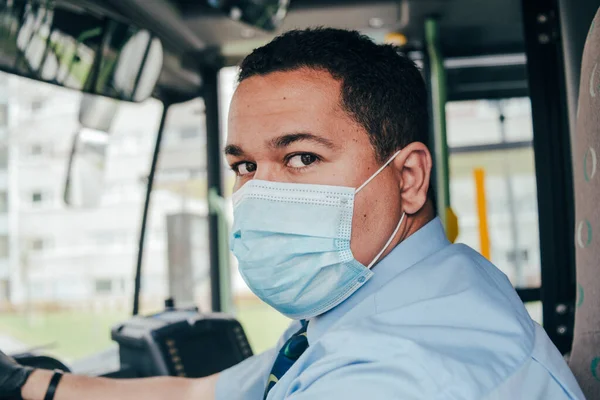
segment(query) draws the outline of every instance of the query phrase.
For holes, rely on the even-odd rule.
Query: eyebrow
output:
[[[273,148],[278,149],[284,148],[294,143],[302,141],[309,141],[326,147],[330,149],[333,149],[337,147],[333,142],[328,139],[309,133],[290,133],[274,138],[269,141],[269,146]]]
[[[281,149],[287,147],[296,142],[307,141],[313,142],[331,149],[338,148],[331,140],[309,133],[291,133],[279,136],[272,139],[268,142],[269,147],[276,149]],[[236,157],[240,157],[245,154],[244,150],[238,145],[230,144],[225,147],[224,154]]]
[[[244,151],[243,150],[240,146],[234,145],[227,145],[224,150],[224,154],[239,157],[244,155]]]

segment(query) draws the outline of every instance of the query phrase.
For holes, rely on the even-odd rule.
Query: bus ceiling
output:
[[[65,25],[56,13],[53,22],[61,32],[77,40],[82,39],[78,35],[92,25],[98,28],[107,20],[120,27],[132,26],[137,30],[148,32],[162,43],[161,70],[152,89],[134,97],[122,91],[106,90],[97,84],[98,71],[108,69],[95,65],[103,62],[95,62],[87,79],[79,77],[79,83],[71,86],[75,89],[131,101],[139,101],[151,95],[167,103],[181,102],[201,95],[203,67],[216,68],[237,63],[254,48],[268,41],[278,33],[286,30],[311,26],[329,26],[359,30],[379,41],[383,41],[389,33],[401,33],[406,40],[403,46],[406,51],[424,52],[425,19],[434,15],[439,21],[440,40],[445,60],[459,59],[468,64],[454,64],[448,74],[448,99],[518,96],[527,95],[523,35],[520,0],[493,1],[463,0],[342,1],[336,0],[294,0],[288,1],[272,0],[272,4],[279,6],[281,11],[260,20],[251,18],[252,15],[265,15],[256,12],[255,2],[164,0],[147,1],[143,0],[59,0],[53,3],[56,9],[66,10],[63,20],[74,13],[83,17],[77,27]],[[483,63],[472,58],[482,56],[508,56],[521,61],[508,66],[501,62]],[[41,64],[38,72],[16,70],[2,66],[3,70],[54,83],[61,83],[42,77]],[[98,38],[108,39],[110,33],[104,30]],[[30,47],[40,47],[42,40],[38,38]],[[101,56],[112,52],[98,51]],[[24,0],[13,4],[27,4]]]
[[[210,6],[208,1],[166,0],[104,0],[100,2],[85,0],[61,0],[77,5],[119,15],[137,26],[148,29],[161,40],[164,50],[164,66],[152,96],[171,103],[182,101],[198,96],[201,89],[201,70],[205,65],[218,66],[235,65],[254,48],[263,44],[282,31],[311,26],[329,26],[359,30],[382,42],[388,32],[400,32],[407,38],[406,49],[420,51],[424,50],[425,18],[432,16],[439,17],[442,51],[446,60],[457,58],[473,64],[453,68],[448,74],[448,100],[527,95],[522,21],[520,0],[499,0],[482,2],[478,0],[414,0],[390,1],[290,0],[287,14],[279,27],[254,26],[246,21],[232,20],[233,13]],[[475,59],[483,56],[501,56],[498,62],[483,64]],[[504,65],[501,58],[507,55],[520,61],[511,65]],[[211,4],[232,3],[212,0]]]
[[[407,52],[423,53],[425,48],[425,19],[432,16],[438,19],[441,49],[447,71],[447,97],[449,101],[485,98],[503,98],[529,95],[528,88],[522,8],[531,0],[403,0],[399,1],[337,0],[311,0],[271,1],[283,4],[288,8],[286,17],[270,26],[246,19],[244,13],[232,11],[230,4],[253,4],[251,1],[237,2],[213,0],[154,0],[150,2],[143,0],[60,0],[54,3],[59,7],[77,7],[93,15],[106,17],[147,30],[162,42],[162,69],[151,95],[167,103],[183,102],[202,94],[202,70],[236,64],[255,47],[265,43],[280,32],[291,29],[312,26],[329,26],[359,30],[382,42],[389,33],[400,32],[406,40],[404,47]],[[571,2],[563,1],[561,12],[585,14],[586,8],[571,6]],[[567,80],[574,82],[578,75],[577,66],[566,63]],[[569,47],[567,43],[565,52],[574,56],[565,59],[578,60],[578,45]],[[570,108],[575,97],[572,90],[568,90]],[[562,30],[571,29],[566,22]]]

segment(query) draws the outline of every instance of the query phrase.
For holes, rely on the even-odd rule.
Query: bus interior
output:
[[[596,151],[592,145],[576,157],[578,106],[584,45],[592,34],[600,0],[261,0],[0,0],[0,191],[0,349],[25,364],[86,374],[126,378],[158,375],[205,376],[228,367],[253,354],[271,348],[290,321],[259,301],[247,288],[228,249],[228,231],[232,216],[230,200],[234,177],[222,157],[228,105],[236,85],[236,65],[255,48],[290,29],[321,26],[358,30],[379,43],[393,43],[419,66],[428,85],[436,206],[451,240],[468,244],[496,264],[510,279],[534,320],[540,323],[570,363],[587,396],[600,393],[600,340],[578,339],[576,321],[586,321],[583,337],[599,330],[598,313],[593,310],[600,286],[592,271],[593,259],[578,258],[580,249],[600,250],[593,231],[600,221],[578,217],[579,174],[589,184],[596,172]],[[599,91],[600,72],[593,68],[589,92]]]

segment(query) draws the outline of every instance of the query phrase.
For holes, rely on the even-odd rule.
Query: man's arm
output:
[[[139,399],[156,400],[213,400],[215,396],[215,387],[218,376],[217,374],[204,378],[196,379],[191,379],[171,377],[163,377],[123,380],[92,377],[65,374],[58,385],[54,400],[78,400],[82,399],[91,400],[135,400]],[[44,370],[35,370],[26,381],[21,393],[24,400],[43,400],[53,372]]]
[[[190,379],[170,377],[161,377],[141,379],[123,380],[81,376],[67,374],[59,381],[54,400],[104,400],[108,399],[121,400],[135,400],[139,399],[156,400],[214,400],[216,383],[219,374],[199,379]],[[52,376],[55,372],[46,370],[36,370],[20,365],[13,359],[0,351],[0,399],[18,397],[19,393],[24,400],[43,400],[46,394]]]
[[[113,399],[118,400],[140,399],[155,400],[159,399],[176,400],[213,400],[217,398],[231,400],[253,398],[262,398],[268,375],[276,355],[276,349],[275,348],[251,357],[221,373],[198,379],[189,379],[170,377],[118,380],[65,374],[57,387],[55,400],[79,400],[83,398],[87,400]],[[0,399],[13,398],[16,393],[21,393],[24,400],[43,400],[53,372],[41,370],[31,372],[0,351]],[[277,348],[295,331],[299,329],[299,322],[294,321],[279,341]]]

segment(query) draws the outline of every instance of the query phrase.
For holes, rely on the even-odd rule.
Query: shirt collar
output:
[[[370,295],[374,293],[396,276],[413,265],[450,244],[447,238],[440,219],[438,216],[396,246],[389,254],[373,267],[374,276],[345,301],[326,313],[311,319],[307,331],[309,343],[313,343],[320,338],[327,329],[349,311]]]

